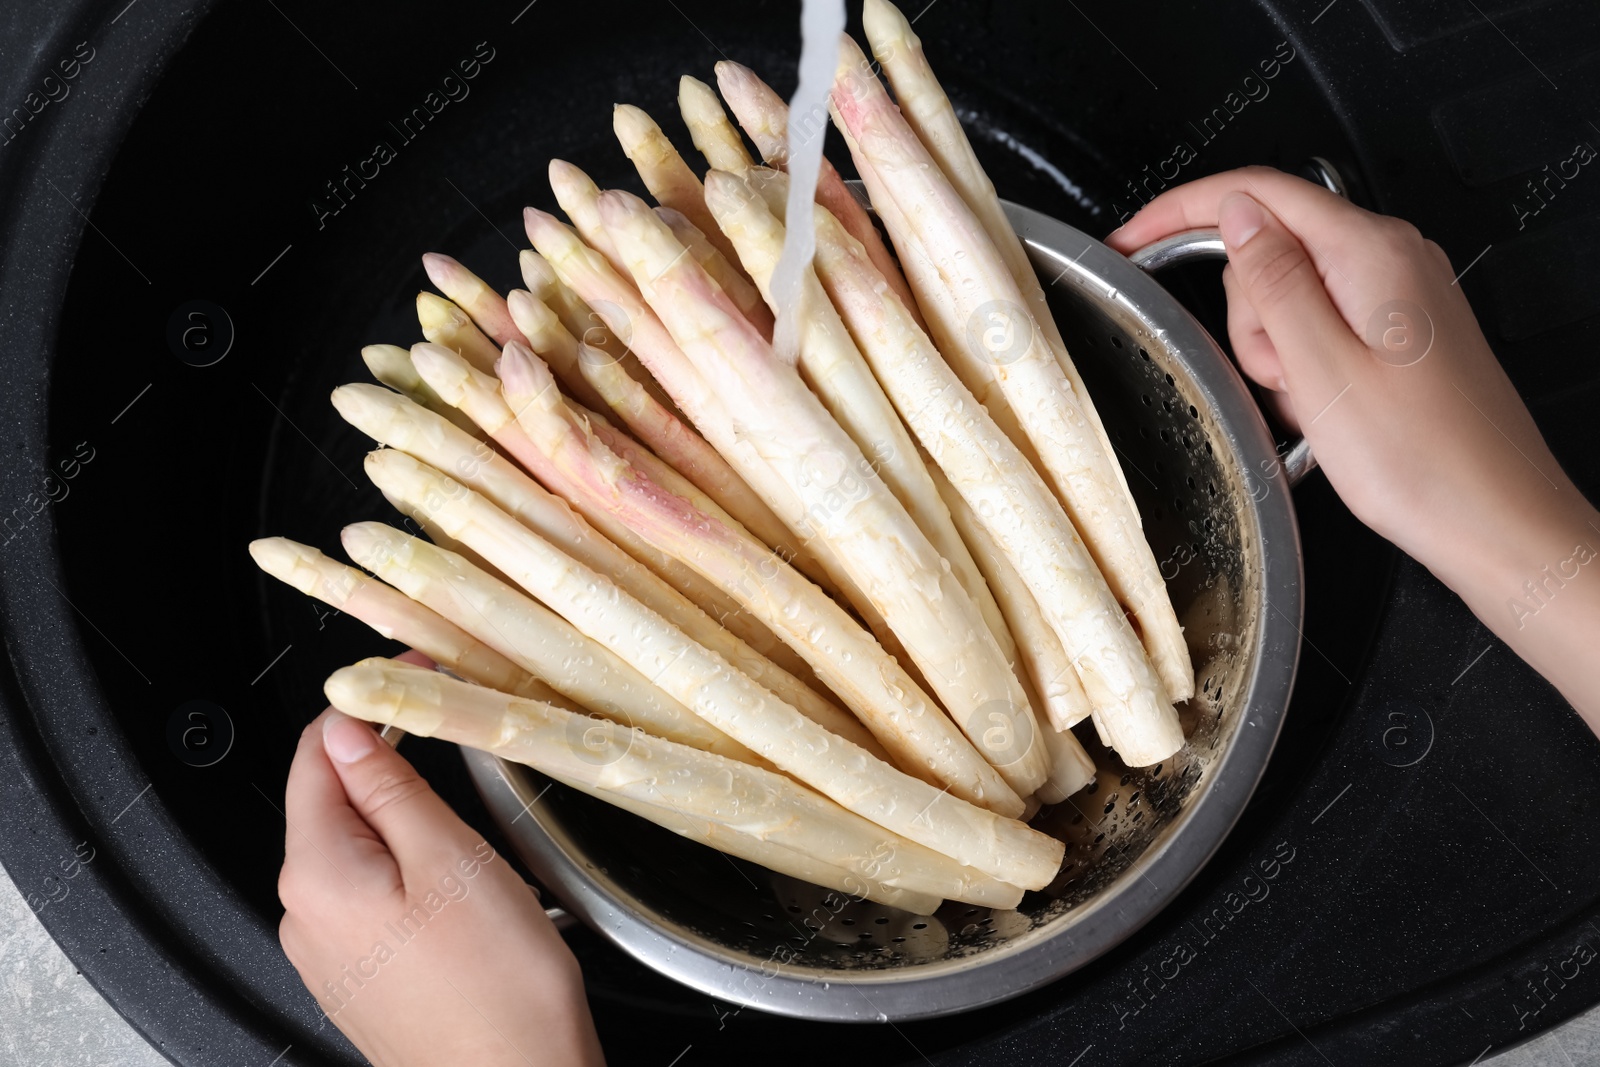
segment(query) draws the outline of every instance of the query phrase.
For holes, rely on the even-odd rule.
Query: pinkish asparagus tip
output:
[[[602,221],[608,228],[615,223],[620,223],[640,212],[646,212],[650,210],[646,203],[636,196],[623,190],[614,190],[603,191],[598,197],[597,204]]]
[[[533,395],[542,389],[539,370],[535,363],[537,357],[525,346],[513,341],[506,345],[494,369],[502,384],[502,390],[508,398]]]
[[[443,288],[442,281],[450,278],[462,266],[455,259],[445,254],[433,252],[423,254],[421,258],[426,273],[431,281]]]

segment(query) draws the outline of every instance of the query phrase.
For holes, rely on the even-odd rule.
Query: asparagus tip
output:
[[[506,346],[496,365],[496,371],[501,380],[503,392],[509,401],[513,398],[536,397],[551,385],[553,380],[544,364],[531,350],[517,342],[513,341]]]
[[[561,159],[553,158],[548,165],[548,174],[552,187],[558,187],[564,184],[577,184],[581,183],[594,184],[586,172],[576,165]]]
[[[283,537],[270,537],[256,540],[249,545],[250,556],[263,572],[289,585],[304,594],[316,596],[337,606],[341,605],[329,599],[329,594],[315,593],[321,573],[316,561],[326,559],[318,550]],[[348,595],[351,589],[344,589],[344,595]]]
[[[442,289],[461,266],[455,259],[445,254],[433,252],[423,254],[421,258],[425,272],[431,281]]]
[[[704,184],[707,196],[730,196],[735,194],[747,184],[741,176],[726,171],[715,169],[709,169],[705,175]]]
[[[553,226],[559,225],[559,221],[551,214],[531,206],[524,208],[524,220],[525,230],[530,240],[538,245],[541,235],[551,236]]]
[[[396,708],[388,702],[378,699],[385,686],[384,672],[368,660],[358,664],[344,667],[335,671],[324,683],[324,692],[330,704],[343,713],[365,721],[389,722]]]
[[[289,569],[284,565],[290,563],[301,554],[295,550],[300,547],[295,542],[283,537],[268,537],[251,541],[248,547],[251,557],[262,570],[276,578]]]
[[[419,322],[425,333],[431,329],[458,323],[464,316],[453,302],[424,290],[417,294],[416,305]]]
[[[519,255],[519,264],[523,278],[530,292],[535,289],[543,290],[553,285],[556,277],[553,270],[543,256],[533,249],[525,249]]]
[[[371,344],[363,347],[360,351],[363,362],[373,374],[381,380],[384,372],[399,365],[403,361],[409,365],[409,354],[403,347],[387,344]]]
[[[341,544],[351,560],[364,567],[380,555],[386,557],[394,554],[396,546],[395,536],[399,533],[386,524],[375,521],[366,521],[348,525],[341,530],[340,536]]]
[[[614,130],[627,148],[660,133],[659,127],[647,112],[633,104],[614,104],[613,121]]]
[[[331,391],[330,398],[335,409],[347,422],[359,429],[371,424],[379,413],[391,410],[401,398],[400,394],[384,386],[370,383],[358,382],[344,384]],[[409,368],[409,356],[406,363]]]
[[[613,189],[602,192],[598,198],[597,204],[603,223],[609,228],[613,225],[624,221],[640,212],[649,212],[649,207],[641,199],[624,190]]]
[[[434,379],[457,375],[464,376],[467,365],[464,359],[448,347],[437,343],[423,342],[413,346],[411,350],[412,363],[423,378],[431,383]]]

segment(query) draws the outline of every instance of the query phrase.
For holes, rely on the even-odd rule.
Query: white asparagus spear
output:
[[[742,126],[770,166],[781,169],[786,165],[788,156],[787,136],[788,104],[749,68],[728,59],[715,64],[719,87]],[[863,244],[874,263],[914,316],[919,314],[911,291],[892,256],[862,205],[853,196],[832,164],[825,157],[822,161],[816,198]],[[825,119],[820,114],[816,118],[817,136],[824,135]]]
[[[856,900],[870,900],[916,915],[931,915],[943,902],[943,898],[933,893],[916,892],[865,879],[838,865],[829,863],[747,832],[691,815],[673,807],[647,805],[612,793],[603,795],[565,779],[562,783],[576,788],[683,836],[783,875],[844,894]],[[992,880],[981,889],[974,889],[971,896],[1004,902],[1020,895],[1017,888]],[[1005,907],[1002,902],[988,906]]]
[[[680,77],[678,101],[681,114],[695,144],[712,169],[740,173],[754,163],[737,129],[728,118],[714,90],[707,84],[689,75]]]
[[[429,341],[449,347],[475,366],[485,369],[491,368],[498,355],[498,346],[476,326],[465,312],[454,303],[426,291],[418,292],[416,300],[417,317],[425,338]]]
[[[837,314],[810,265],[806,265],[801,278],[799,368],[804,379],[838,423],[851,436],[887,486],[894,493],[976,603],[1008,662],[1016,658],[1015,644],[988,585],[958,531],[912,439]],[[715,169],[706,175],[707,206],[739,253],[743,265],[769,301],[771,279],[784,245],[785,228],[743,178]]]
[[[718,587],[688,565],[654,548],[638,533],[600,509],[582,506],[562,479],[563,475],[530,442],[500,394],[498,379],[475,370],[449,350],[438,346],[418,345],[412,353],[420,374],[447,400],[458,405],[518,463],[556,493],[575,505],[600,531],[735,634],[741,640],[791,673],[807,672],[805,664],[767,628]],[[592,427],[614,449],[624,450],[638,461],[657,465],[658,471],[671,469],[592,413],[588,413]],[[682,479],[674,471],[669,477]]]
[[[435,283],[471,302],[468,309],[424,292],[418,295],[418,312],[425,336],[429,342],[438,343],[454,351],[477,369],[489,373],[499,356],[499,337],[526,343],[527,339],[519,330],[505,300],[458,262],[442,254],[430,254],[423,258]],[[603,398],[586,379],[576,361],[576,352],[552,352],[552,366],[570,393],[591,407],[604,407]],[[484,331],[493,327],[494,337]]]
[[[663,206],[676,209],[689,219],[723,255],[728,262],[735,263],[737,258],[731,247],[721,235],[704,204],[703,189],[699,180],[657,124],[646,112],[632,105],[617,104],[613,112],[613,129],[625,153],[634,165],[650,194]]]
[[[446,402],[417,374],[408,349],[393,345],[379,344],[365,346],[361,353],[364,362],[377,381],[399,392],[417,404],[446,419],[473,436],[480,436],[482,432],[466,415]]]
[[[558,497],[547,491],[520,469],[480,441],[402,397],[369,385],[355,384],[336,388],[331,399],[342,417],[369,436],[457,478],[582,564],[606,575],[622,589],[813,719],[824,720],[833,706],[795,676],[753,649],[670,585],[599,532]],[[436,544],[442,542],[424,511],[425,529]],[[448,545],[451,550],[467,556],[464,546]]]
[[[1028,701],[982,615],[901,504],[873,470],[856,445],[799,378],[798,370],[779,359],[639,199],[615,190],[600,197],[602,220],[648,302],[686,355],[733,401],[729,406],[751,414],[739,422],[740,434],[786,483],[803,508],[787,521],[810,526],[818,540],[827,543],[899,638],[951,716],[1021,797],[1032,793],[1045,778],[1047,760]]]
[[[498,379],[479,371],[446,347],[421,344],[412,348],[413,365],[436,392],[469,416],[495,443],[542,481],[550,472],[529,467],[542,461],[515,423],[514,415],[501,398]],[[599,511],[585,515],[611,540],[713,617],[737,637],[790,672],[806,672],[805,663],[767,629],[690,566],[655,549],[626,525],[614,522]],[[657,468],[671,470],[658,458],[586,407],[580,410],[609,445]],[[671,478],[683,478],[674,471]]]
[[[464,545],[449,536],[425,513],[419,513],[409,507],[402,501],[388,494],[384,494],[389,504],[404,517],[404,523],[408,529],[417,530],[431,542],[466,559],[485,572],[500,578],[504,578],[483,559]]]
[[[431,512],[436,521],[578,629],[607,646],[669,694],[780,769],[865,818],[988,875],[1027,889],[1043,888],[1056,875],[1065,850],[1062,842],[953,796],[907,774],[808,719],[596,573],[562,553],[471,490],[391,448],[367,456],[367,474],[377,485]]]
[[[551,388],[548,370],[520,346],[508,345],[500,363],[504,393],[530,439],[566,476],[565,481],[664,551],[692,564],[780,635],[857,715],[902,769],[948,789],[952,794],[1014,817],[1022,810],[1021,799],[875,640],[817,587],[749,535],[665,487],[596,440]]]
[[[614,792],[605,792],[545,771],[548,776],[689,839],[781,874],[862,900],[869,900],[917,915],[931,915],[944,900],[936,894],[903,889],[863,878],[839,865],[818,859],[747,831],[689,814],[680,808],[634,800]],[[1007,884],[992,880],[973,890],[973,895],[1003,901],[1016,897],[1021,892]]]
[[[783,776],[637,732],[627,732],[536,702],[517,699],[391,660],[371,659],[335,672],[324,686],[330,701],[345,714],[470,746],[551,774],[607,801],[614,797],[683,814],[682,828],[702,819],[845,869],[861,883],[890,885],[927,897],[946,897],[1013,908],[1022,894],[934,852],[891,834]]]
[[[504,301],[496,291],[457,260],[441,253],[427,253],[422,257],[425,273],[440,291],[466,313],[497,347],[513,339],[522,340],[505,308]]]
[[[599,217],[598,200],[601,190],[588,174],[575,165],[563,160],[554,159],[549,163],[548,174],[552,190],[562,211],[567,215],[572,227],[592,250],[599,253],[619,276],[628,277],[626,267],[617,256],[615,248]],[[543,253],[552,268],[561,273],[555,262],[549,259],[549,253]],[[575,292],[582,292],[578,287],[573,286]]]
[[[526,344],[529,340],[519,330],[506,300],[458,261],[435,252],[423,257],[431,280],[462,302],[462,307],[481,330],[474,331],[484,338],[473,347],[474,354],[494,353],[484,364],[469,356],[474,366],[489,372],[498,356],[498,346],[513,340]],[[616,339],[570,289],[548,274],[548,265],[538,261],[537,253],[525,249],[519,256],[519,264],[531,290],[546,292],[580,323],[575,332],[588,338],[591,345],[613,355],[636,381],[664,402],[665,397],[623,342]],[[606,404],[574,363],[558,362],[552,364],[566,389],[588,407],[600,409]],[[438,339],[425,333],[430,342]],[[456,344],[446,344],[460,352]]]
[[[653,310],[642,300],[601,221],[598,207],[599,189],[582,171],[568,164],[551,165],[552,189],[588,245],[580,242],[550,217],[531,208],[524,212],[529,237],[549,256],[559,256],[570,283],[593,294],[593,301],[613,325],[635,341],[655,380],[670,385],[673,398],[701,432],[779,514],[826,573],[825,588],[838,590],[878,639],[923,688],[928,688],[925,677],[900,639],[826,539],[811,541],[809,529],[796,519],[804,510],[783,479],[777,476],[761,456],[738,437],[735,418],[678,347]]]
[[[266,573],[364,623],[384,637],[405,644],[469,680],[507,694],[554,703],[577,712],[580,706],[447,619],[397,590],[312,548],[280,536],[252,541],[248,549],[254,561]]]
[[[625,434],[620,433],[600,416],[574,403],[569,405],[573,411],[588,422],[596,437],[625,459],[649,472],[650,476],[676,494],[695,499],[699,507],[726,523],[749,530],[742,523],[690,480],[654,453]],[[772,531],[775,543],[758,538],[831,595],[837,592],[821,566],[803,545],[797,548],[797,540],[778,519],[779,530]],[[751,490],[752,496],[766,508],[765,502]]]
[[[1077,672],[1027,586],[1005,554],[935,462],[929,462],[929,471],[947,504],[956,527],[970,548],[993,593],[1015,639],[1020,661],[1042,703],[1050,725],[1056,731],[1064,731],[1092,714],[1092,709]]]
[[[555,313],[563,326],[575,339],[606,354],[614,363],[618,363],[657,400],[670,408],[671,402],[624,342],[617,338],[603,320],[571,288],[561,281],[549,264],[534,249],[524,249],[519,254],[519,263],[528,292]],[[582,391],[576,391],[573,395],[583,401]],[[528,340],[537,346],[537,340],[529,335]]]
[[[643,444],[699,488],[760,539],[789,559],[796,555],[800,547],[787,528],[716,450],[600,350],[584,346],[564,327],[554,311],[528,293],[514,291],[507,296],[511,315],[536,352],[555,370],[557,361],[575,363],[603,401]]]
[[[1130,766],[1147,766],[1166,758],[1183,745],[1182,728],[1162,685],[1128,621],[1049,487],[964,385],[886,287],[858,243],[824,212],[818,212],[817,268],[827,290],[884,387],[918,439],[1022,577],[1077,670],[1094,711],[1095,726]]]
[[[536,451],[530,450],[515,426],[513,414],[500,398],[497,379],[477,371],[450,350],[438,345],[420,344],[412,347],[413,362],[422,376],[444,399],[465,412],[511,457],[548,488],[564,497],[557,486],[551,485],[544,471],[528,466],[539,461]],[[740,614],[738,607],[688,567],[652,548],[632,531],[601,516],[588,514],[584,516],[611,540],[727,625],[736,625],[730,617]]]
[[[575,165],[557,159],[550,162],[548,170],[550,184],[558,203],[590,250],[599,253],[619,282],[627,278],[626,269],[614,258],[615,252],[598,216],[597,203],[600,191],[591,178]],[[606,325],[610,333],[620,337],[631,347],[635,341],[635,319],[627,313],[631,303],[638,303],[635,293],[630,300],[608,293],[603,286],[598,294],[590,292],[591,313]],[[661,386],[652,371],[640,366],[635,375],[656,392],[661,392]],[[638,340],[647,350],[653,341],[649,323],[640,322]],[[677,407],[676,398],[669,399],[664,393],[657,397],[668,407]],[[723,267],[732,273],[738,270],[718,252]],[[573,287],[556,272],[559,281],[568,289]],[[759,305],[761,297],[751,288],[750,293]],[[542,267],[554,271],[554,266],[545,260]],[[630,348],[629,359],[640,359]],[[580,340],[585,338],[577,331],[572,331]],[[770,337],[770,319],[766,328]],[[630,281],[625,289],[632,290]]]
[[[1005,262],[1063,370],[1082,399],[1085,413],[1094,427],[1108,456],[1116,455],[1098,413],[1065,346],[1042,287],[1018,235],[1008,221],[995,190],[976,155],[956,113],[928,63],[921,42],[900,10],[887,0],[866,0],[863,12],[864,26],[871,50],[891,83],[902,115],[979,220]],[[1120,462],[1112,465],[1132,507],[1132,497]]]
[[[964,348],[971,360],[988,359],[996,384],[1011,406],[1038,455],[1057,496],[1063,501],[1118,601],[1137,619],[1143,643],[1171,700],[1184,700],[1193,694],[1193,670],[1182,633],[1153,554],[1142,533],[1140,522],[1115,472],[1116,458],[1106,452],[1075,391],[1025,304],[1025,299],[984,229],[896,109],[853,40],[842,43],[840,73],[833,96],[835,114],[863,170],[871,169],[898,211],[885,218],[898,242],[916,246],[940,271],[939,298],[926,300],[924,310],[946,349]],[[999,328],[1006,337],[1004,350],[990,349],[986,338]]]
[[[598,245],[588,244],[550,214],[527,207],[524,216],[528,236],[546,261],[618,333],[624,335],[656,380],[666,386],[674,402],[700,432],[786,523],[825,570],[829,583],[840,591],[890,653],[909,665],[910,659],[864,592],[854,583],[847,569],[824,542],[810,543],[806,532],[793,526],[788,517],[800,509],[792,499],[784,507],[773,503],[790,492],[759,455],[733,432],[734,421],[719,397],[684,354],[626,275],[617,271]],[[560,203],[582,233],[584,224],[599,227],[596,238],[611,246],[598,215],[598,192],[590,199],[568,164],[564,180],[557,185],[552,164],[552,183]]]
[[[602,317],[639,349],[639,355],[651,365],[645,373],[652,383],[660,384],[661,365],[668,366],[679,395],[671,396],[675,406],[705,434],[704,425],[727,425],[728,419],[715,395],[695,373],[631,283],[600,218],[598,208],[599,189],[586,173],[570,163],[554,159],[549,166],[550,183],[560,206],[567,213],[583,242],[545,215],[529,209],[526,215],[530,240],[539,229],[546,248],[563,257],[563,267],[590,295]],[[840,563],[805,543],[794,529],[782,536],[762,523],[745,523],[770,546],[782,549],[804,573],[833,594],[841,590],[883,640],[886,632],[864,597],[849,581]],[[735,469],[749,488],[752,478],[773,482],[771,473],[758,467],[748,453],[729,439],[709,439],[715,450]],[[727,508],[744,522],[744,509]],[[761,501],[774,490],[772,486],[755,496]],[[764,337],[771,337],[770,316]],[[762,297],[751,287],[758,303]]]
[[[774,325],[774,316],[762,296],[736,265],[729,261],[686,216],[672,208],[658,207],[654,210],[694,258],[718,284],[755,328],[770,340]]]
[[[662,691],[601,644],[578,632],[563,618],[455,554],[375,521],[346,526],[340,538],[351,559],[593,713],[680,743],[748,762],[756,759],[752,753]]]

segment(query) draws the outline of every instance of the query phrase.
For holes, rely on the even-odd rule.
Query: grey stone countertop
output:
[[[0,1067],[164,1067],[169,1061],[149,1045],[105,1002],[56,945],[9,878],[0,876],[0,1013]],[[1474,1067],[1600,1067],[1600,1010],[1598,1006],[1526,1044],[1479,1059]]]

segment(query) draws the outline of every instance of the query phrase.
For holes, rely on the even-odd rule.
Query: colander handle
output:
[[[1174,266],[1200,260],[1224,260],[1228,257],[1220,231],[1213,229],[1197,229],[1172,235],[1137,250],[1127,257],[1132,263],[1150,274]],[[1295,486],[1318,465],[1305,437],[1300,437],[1292,440],[1287,449],[1279,454],[1288,486]]]

